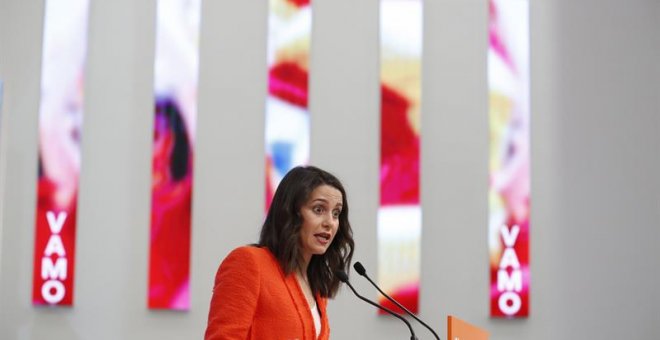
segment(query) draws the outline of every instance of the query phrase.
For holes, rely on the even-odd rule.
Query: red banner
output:
[[[387,294],[392,296],[413,313],[417,313],[419,309],[419,299],[421,258],[422,211],[420,201],[421,73],[423,25],[423,3],[419,0],[382,0],[380,10],[380,57],[381,105],[380,150],[380,203],[378,211],[378,283]],[[380,304],[397,312],[404,312],[382,296],[378,299]]]
[[[268,59],[268,95],[266,99],[265,130],[266,178],[265,208],[268,209],[276,189],[284,175],[295,166],[304,165],[309,162],[310,146],[310,117],[308,107],[309,52],[312,26],[312,6],[309,0],[270,0],[269,5]]]
[[[41,97],[39,116],[39,164],[33,272],[33,289],[32,300],[35,305],[72,305],[73,301],[76,225],[76,211],[78,184],[80,169],[80,147],[83,110],[83,74],[86,55],[88,0],[60,0],[46,1],[42,56]]]
[[[190,309],[190,265],[193,164],[197,110],[197,90],[199,59],[199,31],[201,8],[201,0],[170,0],[158,2],[154,75],[154,133],[152,161],[152,190],[148,289],[148,308],[186,310]]]

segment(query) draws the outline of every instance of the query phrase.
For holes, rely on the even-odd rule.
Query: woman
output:
[[[326,311],[327,300],[336,294],[340,282],[334,273],[338,270],[348,270],[352,256],[354,244],[348,216],[348,206],[345,191],[339,180],[327,172],[315,167],[295,167],[285,175],[277,189],[261,231],[259,244],[241,247],[231,252],[221,264],[216,276],[205,339],[209,340],[246,339],[289,339],[308,340],[329,338],[329,329]]]

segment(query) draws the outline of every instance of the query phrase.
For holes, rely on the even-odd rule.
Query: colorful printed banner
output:
[[[419,292],[422,216],[420,201],[420,125],[422,30],[423,9],[421,0],[382,0],[380,18],[381,64],[381,152],[380,175],[380,204],[378,212],[378,282],[385,292],[393,297],[412,312],[417,313],[419,309]],[[397,307],[381,297],[380,304],[398,312],[403,312]]]
[[[266,210],[268,208],[278,184],[286,173],[295,166],[308,164],[310,145],[310,119],[308,109],[308,85],[309,51],[312,22],[312,8],[309,0],[270,0],[268,48],[268,95],[266,103],[265,138],[266,168]]]
[[[32,300],[34,305],[52,305],[69,306],[73,305],[75,262],[76,210],[80,167],[80,149],[83,108],[84,69],[86,60],[88,12],[88,0],[46,0],[45,5],[44,30],[42,54],[41,97],[39,112],[39,160],[33,272],[33,285]]]
[[[530,272],[529,261],[530,217],[530,154],[529,123],[530,119],[529,98],[529,9],[527,0],[491,0],[489,4],[490,9],[488,69],[488,77],[490,92],[490,113],[489,208],[489,227],[490,285],[491,317],[525,317],[529,315]]]
[[[193,162],[197,108],[197,92],[199,60],[199,36],[201,0],[158,0],[154,83],[155,105],[152,180],[151,224],[148,293],[148,307],[154,309],[188,310],[190,306],[191,203],[193,178]]]

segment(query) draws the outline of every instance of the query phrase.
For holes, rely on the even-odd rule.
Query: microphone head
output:
[[[335,274],[339,279],[341,281],[344,283],[347,283],[348,281],[348,276],[345,272],[341,270],[337,270],[335,273]]]
[[[355,262],[353,267],[359,275],[363,276],[366,274],[366,270],[363,265],[359,262]]]

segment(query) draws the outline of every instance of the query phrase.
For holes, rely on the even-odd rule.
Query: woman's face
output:
[[[339,227],[339,216],[343,207],[342,204],[342,193],[337,189],[328,185],[321,185],[314,189],[311,193],[308,200],[304,203],[300,209],[300,213],[303,221],[300,233],[300,237],[303,259],[308,264],[312,255],[320,255],[324,254],[332,242]]]

